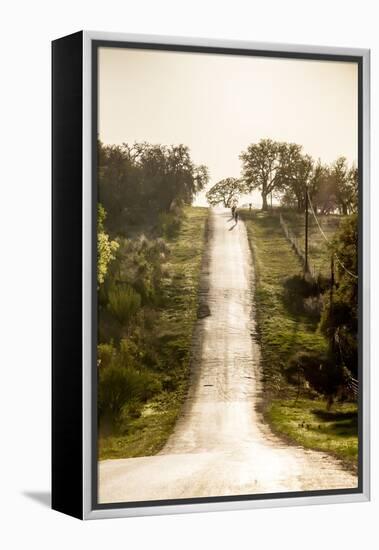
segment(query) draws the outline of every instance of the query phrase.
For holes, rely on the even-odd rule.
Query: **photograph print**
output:
[[[100,43],[95,45],[94,122],[97,247],[96,291],[97,296],[95,421],[96,501],[98,506],[132,503],[192,502],[216,499],[257,498],[358,492],[360,485],[360,306],[359,249],[361,189],[360,126],[360,61],[324,55],[304,56],[222,51],[132,44]]]

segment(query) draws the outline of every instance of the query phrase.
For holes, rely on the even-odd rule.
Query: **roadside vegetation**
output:
[[[312,283],[304,281],[301,264],[284,235],[277,215],[270,213],[252,213],[242,209],[241,216],[246,222],[249,241],[255,260],[256,276],[255,301],[259,339],[262,356],[262,368],[264,388],[263,414],[277,434],[305,447],[330,452],[342,460],[346,466],[355,469],[357,462],[357,404],[349,388],[345,386],[337,358],[331,357],[328,338],[320,327],[323,307],[323,292],[328,291],[327,279]]]
[[[237,209],[246,223],[250,246],[255,259],[256,275],[255,309],[261,350],[264,391],[263,413],[275,431],[284,437],[303,446],[327,451],[337,456],[350,468],[355,469],[357,465],[357,437],[358,353],[357,349],[358,257],[358,169],[353,163],[350,167],[343,156],[329,165],[314,161],[298,144],[263,139],[250,145],[240,155],[242,166],[240,179],[226,178],[207,191],[208,203],[237,207],[239,197],[258,189],[262,198],[262,211]],[[305,212],[308,212],[307,234],[308,240],[307,255],[305,249]],[[276,207],[270,208],[274,196]]]
[[[272,401],[266,413],[266,417],[276,432],[291,441],[310,449],[315,449],[329,453],[341,460],[346,468],[356,471],[357,466],[358,446],[357,432],[358,428],[357,407],[355,403],[349,402],[339,402],[335,404],[332,410],[326,410],[324,401],[317,399],[303,399],[296,400],[298,401],[277,399]]]
[[[207,209],[189,207],[193,196],[206,182],[206,170],[193,166],[186,147],[170,148],[145,144],[117,147],[104,147],[99,143],[98,272],[98,451],[99,459],[147,456],[158,452],[164,445],[173,428],[187,391],[192,334],[196,318],[199,277],[206,235]],[[164,189],[159,193],[155,188],[165,181]]]

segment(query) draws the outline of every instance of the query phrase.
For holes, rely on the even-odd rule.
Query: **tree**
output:
[[[152,145],[146,143],[137,145],[137,150],[134,160],[135,165],[139,168],[144,186],[143,191],[144,200],[149,209],[158,212],[169,212],[175,204],[190,204],[197,193],[202,190],[208,181],[208,171],[204,165],[195,166],[191,159],[188,147],[182,145],[174,146]]]
[[[315,212],[323,214],[323,215],[328,214],[334,211],[336,207],[335,197],[331,183],[329,167],[321,163],[320,158],[315,166],[314,166],[312,175],[309,184],[309,192]]]
[[[168,146],[151,144],[144,142],[131,145],[125,144],[121,146],[105,146],[99,141],[98,146],[98,166],[99,198],[109,215],[107,219],[107,229],[112,233],[125,234],[125,226],[130,225],[137,225],[142,223],[154,225],[162,212],[169,212],[177,205],[190,204],[197,193],[202,190],[208,181],[208,172],[206,167],[202,165],[198,166],[192,162],[188,147],[182,145]]]
[[[262,198],[262,210],[267,210],[268,206],[267,197],[271,192],[280,190],[283,186],[283,160],[285,155],[289,153],[289,144],[277,142],[270,139],[263,139],[258,143],[249,145],[246,151],[241,153],[240,158],[242,161],[242,171],[244,180],[248,191],[256,189],[260,191]]]
[[[358,199],[358,170],[354,164],[350,169],[345,158],[340,156],[331,166],[321,164],[320,158],[316,164],[309,155],[303,155],[299,146],[291,144],[282,150],[282,164],[279,175],[284,192],[281,197],[281,204],[291,207],[296,207],[301,211],[304,207],[305,189],[307,188],[315,211],[325,215],[338,211],[341,215],[347,215],[356,212]]]
[[[301,146],[294,144],[288,144],[282,151],[282,163],[280,170],[281,183],[285,190],[284,199],[287,203],[295,204],[298,210],[301,211],[305,208],[305,199],[307,187],[310,183],[313,171],[313,159],[308,155],[301,154]]]
[[[349,205],[349,211],[352,213],[356,213],[358,208],[358,195],[359,179],[359,175],[357,165],[353,164],[348,173],[348,178],[350,190]]]
[[[336,259],[335,263],[337,279],[336,287],[333,293],[333,298],[326,296],[324,309],[321,321],[321,329],[327,337],[337,361],[349,370],[353,375],[357,377],[358,357],[357,337],[358,329],[358,218],[356,213],[343,220],[335,238],[333,251]]]
[[[133,216],[139,214],[138,209],[138,204],[142,199],[142,184],[140,172],[128,155],[124,147],[118,146],[104,146],[99,140],[98,145],[98,190],[99,200],[104,207],[108,214],[106,221],[106,229],[112,234],[123,234],[126,219],[133,220]]]
[[[215,206],[221,204],[226,208],[229,208],[237,201],[239,197],[245,190],[245,185],[240,179],[229,177],[218,182],[207,192],[206,197],[210,205]]]
[[[340,157],[331,165],[330,172],[331,181],[336,200],[336,206],[341,214],[346,215],[353,211],[354,195],[357,195],[355,187],[355,180],[357,184],[357,171],[353,167],[350,171],[345,157]]]
[[[327,408],[330,409],[337,394],[346,381],[346,374],[344,368],[339,364],[335,362],[333,357],[328,353],[320,353],[316,351],[306,351],[302,350],[293,355],[290,360],[286,372],[288,379],[293,382],[297,379],[299,383],[301,376],[305,379],[311,387],[321,394],[325,396],[327,400]]]

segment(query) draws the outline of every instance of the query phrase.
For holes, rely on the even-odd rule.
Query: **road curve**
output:
[[[121,502],[299,491],[310,490],[352,488],[357,486],[357,477],[343,469],[338,461],[323,453],[288,445],[275,436],[262,421],[257,411],[261,390],[259,369],[260,357],[259,347],[255,340],[255,325],[252,301],[254,274],[245,226],[242,221],[235,225],[227,211],[211,210],[209,240],[206,260],[203,267],[200,297],[210,308],[210,315],[198,321],[195,332],[192,366],[192,381],[188,397],[174,431],[162,451],[156,456],[126,459],[105,460],[99,463],[99,503]]]

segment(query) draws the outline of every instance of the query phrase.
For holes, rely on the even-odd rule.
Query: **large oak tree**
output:
[[[258,143],[254,143],[249,145],[246,151],[241,153],[240,158],[242,161],[242,172],[248,191],[259,190],[262,198],[262,210],[268,210],[268,205],[267,198],[270,193],[283,189],[283,156],[288,153],[288,144],[267,139],[261,139]]]
[[[215,206],[222,204],[225,208],[229,208],[238,201],[239,196],[245,191],[245,184],[241,180],[237,178],[229,177],[218,182],[207,192],[206,197],[210,205]]]

